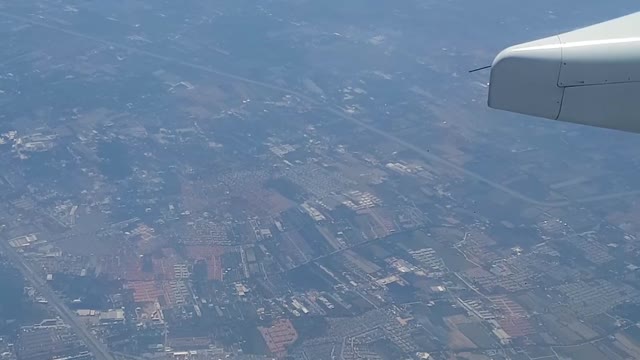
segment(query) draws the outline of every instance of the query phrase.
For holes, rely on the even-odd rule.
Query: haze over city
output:
[[[487,108],[488,71],[467,72],[486,65],[506,46],[581,27],[635,11],[629,2],[488,1],[276,0],[95,1],[23,0],[0,3],[0,238],[0,358],[9,360],[222,359],[370,360],[425,359],[441,360],[640,359],[640,138],[634,134],[530,118]]]

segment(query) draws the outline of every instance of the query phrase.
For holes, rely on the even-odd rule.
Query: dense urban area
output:
[[[0,271],[0,360],[246,359],[369,360],[561,360],[640,359],[640,141],[636,135],[530,119],[486,110],[487,72],[467,74],[466,70],[487,64],[502,47],[631,12],[630,5],[619,1],[575,5],[544,0],[528,3],[506,1],[260,0],[111,1],[23,0],[0,3]]]

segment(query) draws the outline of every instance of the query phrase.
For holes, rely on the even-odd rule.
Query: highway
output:
[[[26,261],[11,247],[6,239],[0,237],[0,250],[24,276],[32,285],[56,310],[65,323],[73,328],[79,337],[98,360],[115,360],[104,344],[94,337],[85,326],[54,292],[46,282],[36,271],[32,270]]]
[[[90,41],[162,61],[179,65],[206,73],[276,91],[282,93],[292,95],[333,115],[405,148],[419,155],[424,159],[456,171],[466,176],[525,203],[536,206],[552,208],[563,207],[573,204],[591,203],[614,199],[630,197],[640,195],[640,190],[603,194],[570,200],[546,201],[533,198],[493,180],[483,175],[452,162],[447,159],[422,148],[347,114],[343,109],[313,98],[298,91],[226,72],[180,59],[164,55],[104,39],[41,21],[30,17],[26,17],[0,11],[0,17],[6,18],[40,27]]]

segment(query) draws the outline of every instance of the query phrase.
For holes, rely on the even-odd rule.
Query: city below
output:
[[[465,1],[297,0],[143,1],[26,0],[0,3],[0,190],[0,360],[204,360],[241,359],[350,360],[640,360],[640,140],[632,134],[522,118],[486,109],[487,73],[466,71],[490,61],[501,47],[625,13],[631,5],[590,4],[586,10],[547,0],[528,4],[496,0],[488,4]]]

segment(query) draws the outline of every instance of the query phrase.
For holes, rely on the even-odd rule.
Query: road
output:
[[[52,289],[40,275],[30,267],[28,263],[11,247],[6,239],[0,237],[0,250],[12,263],[44,298],[46,298],[59,314],[63,321],[74,329],[76,333],[98,360],[115,360],[104,344],[94,337],[85,326],[54,292]]]
[[[571,204],[582,203],[590,203],[640,195],[640,190],[591,196],[578,199],[554,201],[544,201],[532,198],[524,194],[492,180],[480,174],[456,164],[423,148],[417,146],[345,113],[343,109],[318,100],[294,90],[222,71],[176,58],[164,55],[93,36],[30,18],[0,11],[0,16],[76,37],[81,38],[105,45],[170,63],[172,63],[218,76],[254,85],[297,97],[306,102],[336,116],[341,119],[352,123],[383,138],[414,152],[427,160],[458,172],[468,177],[485,184],[514,198],[532,205],[552,208],[563,207]]]

